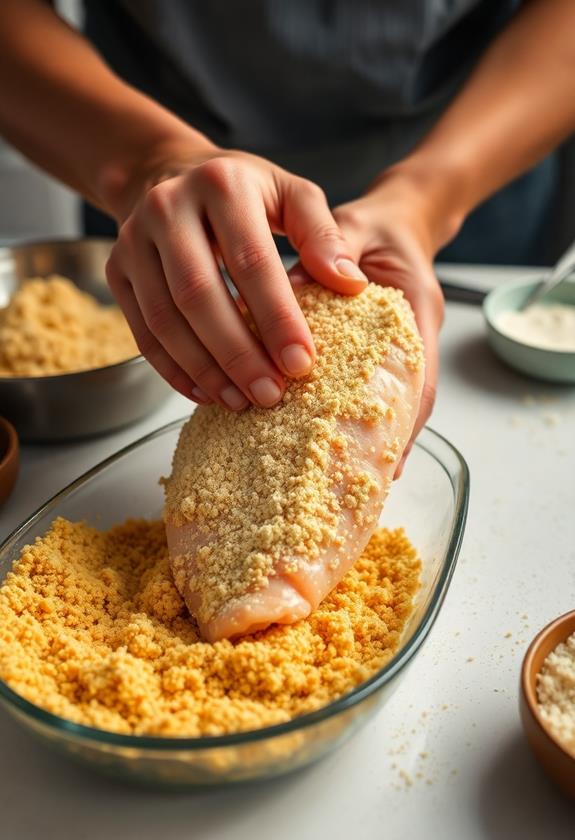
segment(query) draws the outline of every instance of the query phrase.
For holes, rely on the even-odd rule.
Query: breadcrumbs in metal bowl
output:
[[[45,278],[30,278],[19,287],[6,308],[0,309],[0,377],[36,377],[75,372],[108,366],[137,356],[139,351],[122,312],[117,306],[100,304],[93,296],[77,288],[70,280],[56,275]]]
[[[281,723],[324,706],[353,689],[383,667],[398,650],[420,582],[420,561],[403,530],[378,530],[352,569],[313,614],[293,625],[277,625],[237,641],[203,642],[171,578],[163,523],[133,519],[104,532],[59,518],[45,535],[23,550],[0,590],[0,677],[17,693],[38,706],[65,719],[107,731],[139,735],[186,737],[225,735]]]

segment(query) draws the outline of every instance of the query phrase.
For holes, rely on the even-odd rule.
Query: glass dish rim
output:
[[[357,705],[388,682],[410,661],[429,633],[439,612],[454,572],[463,537],[468,508],[470,483],[467,463],[457,448],[439,433],[426,426],[423,430],[423,443],[419,436],[414,444],[437,462],[447,475],[454,491],[454,513],[442,566],[428,606],[412,636],[381,669],[349,692],[317,710],[298,716],[286,722],[225,735],[190,737],[174,737],[122,734],[75,723],[45,710],[16,693],[0,678],[0,699],[20,712],[66,737],[74,737],[111,746],[157,751],[193,751],[243,745],[281,736],[313,726]],[[43,515],[78,487],[133,450],[180,427],[188,418],[184,417],[163,426],[123,447],[85,472],[50,498],[12,532],[0,545],[0,554],[10,550],[11,545]],[[455,482],[447,467],[424,443],[428,436],[452,452],[457,462],[460,472],[459,479]]]

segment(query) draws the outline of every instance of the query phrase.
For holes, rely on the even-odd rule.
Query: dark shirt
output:
[[[433,124],[463,83],[479,56],[516,10],[518,0],[85,0],[85,33],[113,69],[128,82],[150,95],[222,146],[256,152],[322,185],[332,206],[360,195],[382,169],[403,157]]]

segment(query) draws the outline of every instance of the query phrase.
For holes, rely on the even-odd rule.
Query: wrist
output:
[[[385,200],[386,206],[393,205],[403,208],[401,212],[409,216],[412,223],[418,230],[431,259],[446,244],[454,238],[463,224],[468,211],[465,203],[461,176],[454,167],[444,165],[422,153],[416,152],[384,171],[377,179],[370,189],[369,193]]]
[[[190,129],[189,131],[163,140],[147,148],[144,153],[129,160],[107,162],[99,175],[97,194],[100,206],[120,224],[128,217],[143,194],[160,182],[177,175],[189,168],[211,157],[219,151],[218,147],[197,131]]]

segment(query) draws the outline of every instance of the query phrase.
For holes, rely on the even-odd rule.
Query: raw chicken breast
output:
[[[164,480],[166,492],[165,522],[174,580],[203,636],[210,641],[247,634],[275,623],[292,623],[308,615],[336,585],[363,550],[375,528],[396,467],[410,437],[419,406],[424,370],[422,347],[412,313],[400,291],[371,285],[356,298],[339,296],[312,284],[296,290],[314,337],[319,358],[309,378],[291,382],[281,404],[273,409],[250,408],[237,415],[215,406],[199,407],[182,430],[169,479]]]

